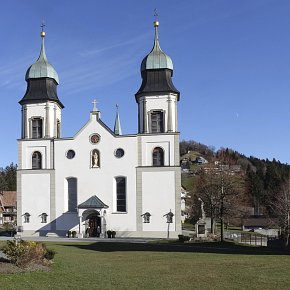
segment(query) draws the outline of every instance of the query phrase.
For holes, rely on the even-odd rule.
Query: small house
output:
[[[258,217],[254,217],[250,218],[247,218],[243,220],[242,225],[243,231],[251,231],[270,236],[278,236],[280,232],[280,228],[279,226],[278,219],[276,218]]]
[[[16,191],[4,191],[0,193],[0,224],[9,223],[15,223],[16,221],[17,211],[16,206],[17,204],[16,199],[17,199],[16,195]]]

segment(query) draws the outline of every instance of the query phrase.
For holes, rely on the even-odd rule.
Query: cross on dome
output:
[[[41,37],[45,37],[45,33],[44,28],[46,26],[44,21],[43,19],[41,26],[40,26],[42,30],[41,33]]]
[[[99,111],[97,109],[97,106],[96,106],[99,102],[98,103],[96,99],[94,99],[92,103],[93,105],[93,112]]]
[[[42,31],[43,33],[44,31],[44,27],[46,26],[44,20],[43,20],[41,25]]]
[[[158,13],[156,8],[154,9],[154,13],[155,21],[159,20],[158,19]]]
[[[159,16],[156,7],[154,10],[154,15],[155,19],[154,23],[154,27],[158,27],[159,25],[158,16]]]

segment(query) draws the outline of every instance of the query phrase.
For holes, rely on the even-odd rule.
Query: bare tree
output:
[[[239,207],[241,198],[245,189],[244,184],[244,179],[239,175],[232,175],[227,172],[221,172],[221,181],[219,193],[219,202],[218,217],[220,221],[221,231],[221,241],[225,240],[224,239],[224,224],[225,218],[228,218],[237,216],[239,212],[238,207]]]
[[[220,171],[213,170],[209,170],[209,171],[201,173],[198,178],[195,190],[195,192],[205,203],[205,209],[207,213],[211,219],[211,233],[214,233],[214,224],[215,220],[219,220],[221,225],[221,242],[224,238],[224,223],[225,219],[237,214],[237,208],[239,204],[240,197],[244,191],[244,187],[243,178],[238,175],[231,175],[229,172],[220,170]]]
[[[215,233],[214,223],[217,216],[217,212],[219,201],[218,195],[219,187],[219,177],[216,175],[211,171],[208,173],[202,172],[199,176],[197,180],[197,185],[196,183],[195,191],[196,195],[202,199],[205,203],[205,209],[211,220],[211,233]]]
[[[283,245],[285,248],[288,247],[289,242],[290,228],[290,179],[289,182],[285,183],[282,187],[280,191],[278,192],[274,201],[270,202],[270,206],[272,209],[274,213],[278,218],[280,227],[281,227],[281,236],[283,241]]]

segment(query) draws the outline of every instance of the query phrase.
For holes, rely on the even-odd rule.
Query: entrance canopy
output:
[[[78,209],[99,209],[108,208],[108,206],[104,203],[95,195],[91,197],[84,202],[78,205]]]
[[[79,234],[83,236],[88,236],[92,237],[97,236],[104,235],[106,228],[106,224],[104,215],[107,214],[105,210],[109,207],[103,202],[95,195],[78,205],[79,227]]]

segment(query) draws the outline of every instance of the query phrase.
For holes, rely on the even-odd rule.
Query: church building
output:
[[[95,101],[92,111],[88,112],[89,120],[73,137],[63,137],[61,133],[63,104],[57,93],[59,78],[57,72],[47,59],[44,42],[45,32],[41,32],[41,48],[39,58],[27,70],[25,78],[27,85],[26,93],[20,101],[22,116],[22,132],[18,144],[17,201],[17,224],[24,236],[65,236],[70,231],[75,231],[79,237],[107,237],[108,231],[116,232],[116,237],[177,237],[181,232],[181,213],[180,200],[181,178],[179,155],[179,140],[177,104],[181,95],[172,83],[173,65],[171,58],[162,51],[159,44],[158,33],[159,21],[154,21],[155,32],[153,49],[141,62],[141,71],[142,83],[135,96],[138,113],[138,133],[126,135],[122,133],[118,109],[116,115],[115,126],[113,130],[104,123]]]

